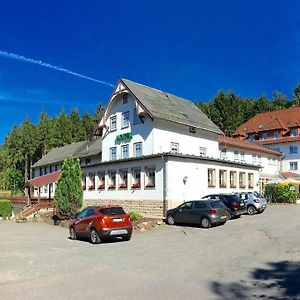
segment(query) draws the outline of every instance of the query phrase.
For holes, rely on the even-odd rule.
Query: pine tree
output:
[[[71,157],[65,160],[63,164],[61,174],[57,184],[55,192],[54,201],[58,214],[60,218],[69,218],[75,215],[82,206],[83,201],[82,180],[82,174],[80,166],[80,160]]]

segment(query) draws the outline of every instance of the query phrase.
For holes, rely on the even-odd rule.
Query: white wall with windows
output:
[[[280,151],[283,155],[282,166],[282,172],[289,172],[289,171],[300,174],[300,142],[292,142],[290,143],[281,143],[268,145],[268,147],[274,150]]]
[[[220,145],[220,157],[221,159],[244,163],[258,165],[262,167],[260,173],[261,176],[268,176],[275,177],[279,175],[280,169],[280,157],[275,155],[270,154],[253,150],[253,151],[228,145],[224,146]]]

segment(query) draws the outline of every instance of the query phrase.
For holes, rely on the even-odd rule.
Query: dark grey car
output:
[[[226,206],[221,201],[205,200],[200,200],[198,201],[190,201],[186,202],[175,208],[167,211],[166,220],[169,225],[173,225],[176,223],[184,223],[200,225],[204,228],[209,228],[215,224],[223,224],[227,221]]]

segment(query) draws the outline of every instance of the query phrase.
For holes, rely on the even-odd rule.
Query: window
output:
[[[45,185],[44,188],[44,192],[43,190],[44,193],[48,193],[48,185]]]
[[[269,156],[268,161],[268,165],[272,165],[272,160]]]
[[[140,188],[141,186],[141,169],[139,168],[135,168],[133,169],[132,170],[132,185],[131,187],[135,189]]]
[[[145,171],[145,187],[148,188],[154,188],[155,186],[155,168],[153,167],[151,168],[146,168]]]
[[[226,159],[227,157],[227,152],[226,148],[222,148],[224,149],[221,149],[221,159]]]
[[[56,164],[55,167],[55,171],[58,171],[58,164]]]
[[[240,155],[240,159],[241,161],[245,161],[245,152],[241,152]]]
[[[248,141],[253,142],[254,140],[254,134],[250,134],[248,137]]]
[[[216,183],[216,170],[214,169],[208,169],[208,187],[215,187]]]
[[[258,154],[257,157],[258,162],[261,163],[262,160],[261,155],[262,154]]]
[[[116,116],[112,116],[110,119],[110,131],[113,131],[117,129],[117,118]]]
[[[49,189],[50,193],[53,193],[53,183],[49,184]]]
[[[39,171],[39,176],[43,176],[43,168],[40,168]]]
[[[278,139],[279,137],[279,132],[274,132],[273,137],[274,139]]]
[[[121,147],[121,151],[122,157],[123,159],[127,159],[129,156],[129,145],[124,145]]]
[[[116,154],[116,147],[112,147],[111,149],[110,147],[110,160],[116,160],[117,159]]]
[[[257,155],[256,154],[252,154],[252,163],[256,163],[257,159]]]
[[[298,147],[296,146],[289,146],[289,154],[297,154],[298,152]]]
[[[123,94],[122,101],[123,99],[123,104],[127,104],[128,102],[128,94]]]
[[[200,156],[206,156],[206,147],[201,147],[199,148],[200,152]]]
[[[120,180],[119,189],[127,189],[128,185],[128,170],[126,169],[124,169],[119,171],[120,176]]]
[[[239,187],[241,188],[245,188],[246,186],[246,181],[245,183],[246,179],[246,175],[245,172],[240,172],[239,175]]]
[[[230,188],[236,188],[237,184],[237,172],[235,171],[230,171]]]
[[[124,112],[122,115],[122,128],[125,128],[129,126],[129,112],[127,111],[128,112]]]
[[[98,172],[98,180],[99,184],[98,185],[98,189],[101,190],[105,189],[105,172]]]
[[[108,189],[110,190],[114,190],[116,187],[116,171],[110,171],[108,172],[109,184]]]
[[[85,160],[85,164],[88,165],[89,165],[91,161],[90,158],[86,158]]]
[[[253,189],[254,187],[254,174],[252,173],[248,173],[248,188]]]
[[[298,170],[298,162],[290,162],[290,170]]]
[[[141,122],[142,124],[142,120],[141,117],[137,114],[137,110],[135,108],[134,110],[134,120],[133,124],[136,125],[140,124]]]
[[[239,160],[239,153],[236,149],[234,152],[234,159],[235,161]]]
[[[86,174],[82,174],[82,189],[85,190],[86,190]]]
[[[95,174],[93,173],[89,173],[89,185],[88,189],[91,190],[95,190]]]
[[[171,153],[179,153],[179,143],[177,143],[171,142]]]
[[[192,207],[193,203],[191,202],[187,202],[179,206],[179,208],[184,210],[187,209],[192,209]]]
[[[205,202],[199,201],[195,201],[194,204],[194,209],[201,209],[205,208]],[[212,208],[213,207],[212,204],[214,203],[211,203]]]
[[[227,186],[227,171],[225,170],[219,170],[219,184],[220,188],[226,188]]]
[[[133,145],[134,149],[134,157],[141,157],[142,155],[142,143],[140,142],[138,143],[136,143]]]
[[[51,174],[54,170],[54,166],[50,165],[49,170],[49,171]]]
[[[298,134],[297,129],[292,129],[290,133],[291,138],[292,137],[294,137],[298,136]]]
[[[45,176],[48,172],[48,168],[46,167],[44,167],[44,174]]]
[[[262,135],[262,139],[265,140],[269,139],[268,138],[268,133],[266,132],[265,131]]]

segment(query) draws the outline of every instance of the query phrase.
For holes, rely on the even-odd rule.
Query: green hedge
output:
[[[0,217],[2,217],[4,219],[10,219],[12,215],[12,210],[13,212],[12,206],[10,200],[0,200]]]
[[[130,217],[132,221],[134,221],[139,220],[143,218],[142,214],[138,213],[140,212],[130,211],[132,212],[129,212]]]
[[[270,184],[266,185],[264,194],[268,201],[268,202],[275,203],[296,203],[297,197],[297,191],[298,187],[296,185],[290,184],[282,184],[278,183],[280,184]]]

